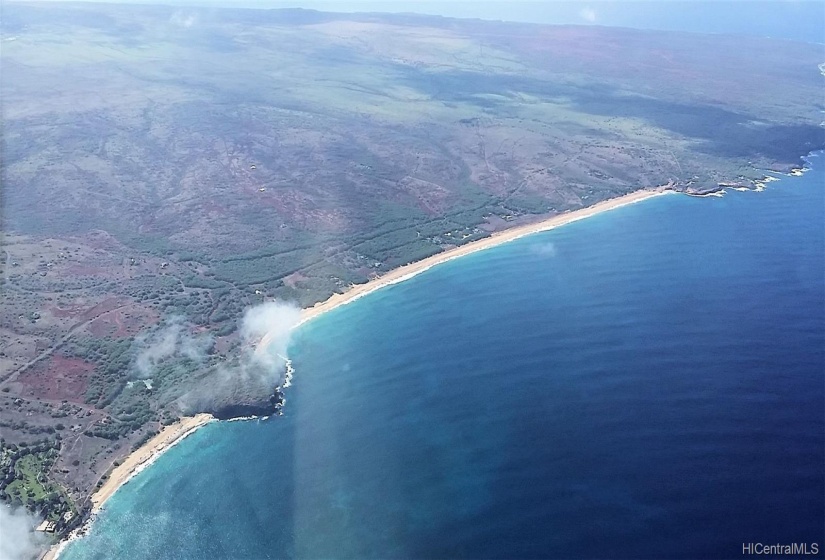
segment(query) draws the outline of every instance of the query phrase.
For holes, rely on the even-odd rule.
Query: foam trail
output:
[[[285,373],[284,378],[283,388],[287,388],[291,386],[291,384],[294,374],[294,368],[292,364],[292,360],[280,354],[277,354],[279,358],[284,359],[286,369]]]

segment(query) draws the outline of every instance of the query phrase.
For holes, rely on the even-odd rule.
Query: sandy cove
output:
[[[407,280],[440,264],[533,234],[546,231],[611,210],[671,192],[666,185],[652,190],[640,190],[615,198],[606,200],[582,209],[557,215],[541,221],[496,232],[489,237],[450,249],[419,261],[402,266],[366,283],[351,286],[343,294],[334,294],[326,300],[304,310],[296,327],[304,324],[336,308],[350,303],[375,291]],[[123,463],[114,469],[107,480],[91,497],[93,516],[100,511],[107,500],[123,485],[139,472],[150,465],[164,452],[199,428],[215,419],[210,414],[199,414],[192,417],[183,417],[176,422],[163,428],[159,433],[124,459]],[[68,542],[82,536],[86,528],[85,524],[81,529],[75,531],[66,539],[51,548],[44,556],[43,560],[55,560]],[[267,334],[259,343],[259,349],[265,348],[271,339]]]
[[[96,514],[107,500],[124,484],[129,481],[132,477],[151,464],[157,457],[202,426],[215,420],[211,415],[203,413],[190,417],[183,417],[171,424],[162,428],[160,432],[132,453],[127,456],[124,461],[111,472],[107,480],[91,497],[92,513]]]
[[[172,424],[163,427],[160,432],[124,459],[122,463],[113,469],[102,486],[94,492],[90,498],[92,505],[92,516],[90,520],[101,510],[105,502],[122,486],[138,473],[149,466],[166,451],[193,433],[202,426],[215,420],[210,414],[198,414],[191,417],[183,417]],[[74,530],[68,537],[50,548],[43,557],[43,560],[55,560],[69,542],[83,536],[88,528],[89,521],[78,529]]]

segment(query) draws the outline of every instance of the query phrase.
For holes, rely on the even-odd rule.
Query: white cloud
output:
[[[592,23],[597,20],[597,12],[593,8],[589,7],[584,7],[579,13],[582,18],[587,22]]]
[[[246,310],[239,329],[242,344],[237,359],[233,359],[212,369],[202,381],[178,400],[181,410],[187,414],[196,411],[213,411],[227,404],[242,404],[255,395],[265,399],[272,394],[276,386],[281,384],[286,367],[286,355],[292,332],[300,320],[301,309],[294,305],[281,302],[267,302]]]
[[[299,323],[301,312],[300,308],[294,305],[276,301],[261,304],[246,311],[241,326],[241,335],[248,344],[258,345],[258,349],[252,353],[252,359],[261,366],[271,370],[279,367],[282,363],[282,359],[278,356],[285,356],[290,340],[292,329]],[[258,344],[264,338],[266,342],[265,349],[263,344]]]
[[[22,509],[14,509],[5,505],[0,505],[0,560],[28,560],[34,557],[44,544],[42,538],[33,531],[37,520]]]
[[[541,243],[538,243],[531,246],[531,252],[538,256],[545,257],[555,257],[557,253],[554,243],[550,242],[545,242]]]
[[[170,357],[185,357],[197,363],[205,362],[208,352],[214,342],[208,334],[193,335],[191,325],[185,324],[181,317],[172,317],[166,327],[152,333],[138,337],[135,341],[135,348],[139,349],[133,365],[133,370],[137,377],[141,379],[151,378],[160,364]]]
[[[190,28],[197,23],[197,15],[193,14],[186,14],[181,11],[176,11],[170,18],[170,23],[187,29]]]

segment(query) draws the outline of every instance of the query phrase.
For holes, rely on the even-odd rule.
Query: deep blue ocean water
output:
[[[825,540],[825,160],[815,155],[811,172],[772,183],[765,192],[728,192],[724,199],[663,196],[451,262],[337,310],[308,325],[297,334],[290,352],[296,370],[284,416],[273,420],[213,424],[190,437],[125,486],[107,505],[88,537],[69,547],[65,559],[347,558],[741,558],[743,543],[818,543],[821,556]]]

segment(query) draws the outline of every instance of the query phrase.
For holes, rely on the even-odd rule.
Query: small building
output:
[[[54,521],[44,520],[35,530],[39,532],[54,533],[56,529],[56,524]]]

